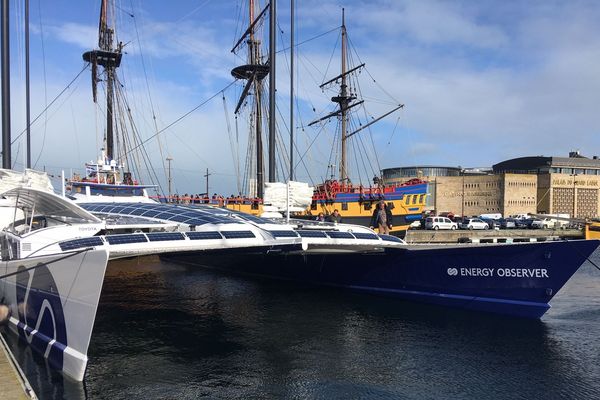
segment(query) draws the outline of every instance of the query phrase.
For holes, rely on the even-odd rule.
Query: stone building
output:
[[[579,218],[594,218],[600,215],[599,191],[600,187],[600,160],[596,155],[592,158],[584,157],[578,152],[571,152],[568,157],[547,157],[541,156],[517,158],[501,162],[492,167],[495,174],[510,172],[524,175],[533,175],[537,177],[537,212],[542,213],[557,213],[568,214],[572,217]]]
[[[385,183],[402,182],[412,178],[420,178],[429,181],[429,188],[427,210],[434,212],[452,212],[457,215],[470,216],[491,213],[500,213],[505,216],[514,214],[529,213],[569,214],[573,218],[592,218],[600,216],[600,160],[596,155],[592,158],[584,157],[578,152],[571,152],[568,157],[550,157],[540,156],[524,157],[507,160],[494,165],[492,170],[455,167],[431,166],[426,165],[383,169],[382,174]]]
[[[435,201],[431,210],[437,213],[446,212],[451,212],[456,215],[471,216],[484,214],[499,213],[505,216],[515,214],[536,212],[537,179],[535,175],[501,174],[497,175],[489,175],[450,177],[435,177],[434,191],[433,196]]]

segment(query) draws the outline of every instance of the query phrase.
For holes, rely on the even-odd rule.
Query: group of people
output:
[[[316,221],[323,222],[342,223],[342,219],[341,214],[340,214],[338,209],[335,209],[334,212],[326,217],[324,213],[320,212],[315,219]]]
[[[373,213],[370,224],[371,229],[377,228],[380,234],[389,234],[389,233],[393,226],[392,213],[385,201],[379,201]],[[316,221],[325,222],[342,223],[342,218],[338,209],[335,209],[332,214],[327,216],[321,211],[315,219]]]
[[[167,199],[169,203],[186,204],[217,204],[222,207],[228,204],[246,204],[258,202],[261,200],[257,198],[252,198],[230,195],[232,196],[226,197],[214,193],[212,197],[206,195],[194,194],[187,194],[181,195],[175,194]]]

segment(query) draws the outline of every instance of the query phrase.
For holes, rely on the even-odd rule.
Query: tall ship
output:
[[[392,234],[403,235],[411,222],[421,219],[427,201],[428,183],[420,179],[412,179],[399,184],[388,184],[378,177],[380,171],[375,172],[376,176],[365,183],[353,183],[350,177],[349,154],[352,139],[358,140],[360,133],[403,107],[400,103],[386,113],[365,123],[355,122],[352,117],[364,109],[365,101],[358,98],[360,92],[357,77],[365,68],[365,63],[354,66],[348,50],[348,38],[343,10],[340,29],[341,43],[340,73],[320,85],[321,90],[336,90],[330,100],[337,105],[335,110],[307,125],[323,128],[323,123],[335,118],[339,125],[336,130],[335,143],[330,160],[339,164],[339,168],[332,164],[328,166],[327,179],[315,185],[310,206],[295,215],[304,218],[314,218],[322,212],[327,218],[337,209],[345,222],[369,226],[378,201],[385,201],[393,216]],[[269,5],[259,12],[254,1],[249,1],[248,29],[231,51],[236,53],[245,39],[247,46],[247,63],[232,69],[232,76],[246,82],[235,110],[236,115],[241,111],[243,105],[248,104],[250,133],[248,144],[247,176],[253,176],[250,183],[241,188],[251,194],[245,196],[215,197],[206,198],[206,203],[256,215],[262,215],[270,201],[264,196],[265,178],[263,158],[264,80],[270,74],[269,60],[265,58],[261,50],[257,29],[268,11]],[[365,154],[359,154],[354,158],[362,158]],[[274,162],[269,156],[269,167]],[[290,176],[294,176],[292,165]]]
[[[94,103],[98,103],[97,89],[99,81],[105,83],[106,102],[105,106],[106,124],[104,135],[104,146],[98,159],[85,164],[85,175],[74,174],[67,183],[67,193],[78,201],[95,201],[108,198],[118,201],[134,199],[141,202],[150,202],[148,190],[155,189],[157,185],[145,185],[138,182],[130,169],[133,150],[137,147],[136,141],[126,136],[125,127],[117,124],[118,109],[123,100],[123,96],[119,94],[119,86],[116,72],[121,63],[124,44],[120,42],[115,45],[115,29],[109,22],[114,19],[114,4],[106,0],[101,0],[98,36],[98,48],[84,53],[82,59],[90,64],[92,75],[92,91]]]

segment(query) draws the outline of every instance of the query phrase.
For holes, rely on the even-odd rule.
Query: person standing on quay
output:
[[[370,226],[371,230],[377,225],[379,234],[389,234],[389,232],[392,227],[392,214],[385,202],[383,200],[378,203],[378,207],[374,210]]]

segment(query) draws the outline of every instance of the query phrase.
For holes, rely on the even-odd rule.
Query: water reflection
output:
[[[36,390],[49,386],[41,398],[192,398],[419,398],[535,398],[539,397],[600,398],[598,340],[600,322],[598,294],[600,273],[583,269],[556,299],[557,306],[541,321],[522,320],[461,311],[272,281],[241,278],[170,264],[161,264],[156,258],[110,263],[89,353],[90,360],[85,385],[68,381],[44,367],[44,362],[19,345],[20,362],[35,370],[33,386]]]

